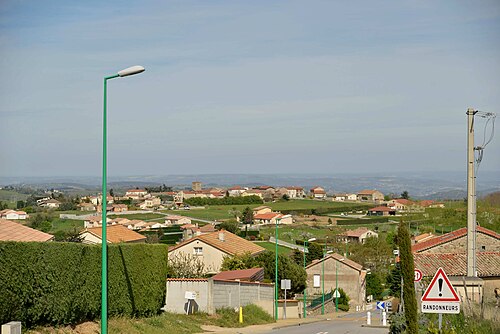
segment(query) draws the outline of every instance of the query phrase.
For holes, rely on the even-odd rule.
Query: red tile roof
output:
[[[258,214],[254,215],[254,219],[267,220],[271,220],[271,219],[280,217],[281,215],[280,213],[270,212],[266,213]]]
[[[262,252],[266,250],[257,244],[253,243],[225,230],[222,230],[211,233],[203,234],[187,240],[181,243],[170,248],[169,251],[172,251],[190,243],[198,240],[210,245],[230,255],[234,255],[248,253],[254,255]],[[220,233],[223,233],[223,240],[220,240]]]
[[[360,190],[362,191],[358,192],[358,195],[371,195],[375,193],[376,192],[378,191],[376,190],[370,190],[364,189],[366,190]]]
[[[466,236],[467,232],[467,228],[464,227],[459,229],[430,239],[419,243],[412,246],[412,252],[417,253],[434,247],[456,239]],[[477,225],[477,232],[485,234],[500,240],[500,234],[493,231]]]
[[[15,222],[8,220],[4,219],[0,219],[0,241],[22,241],[26,242],[31,241],[43,242],[52,240],[54,237],[53,235],[39,231]]]
[[[394,199],[394,201],[403,205],[412,205],[415,203],[407,199]]]
[[[368,229],[364,227],[361,227],[354,230],[349,230],[341,234],[342,235],[350,237],[356,237],[358,238],[363,234],[369,231]]]
[[[264,278],[264,268],[253,268],[251,269],[238,270],[228,271],[224,271],[212,277],[215,280],[230,280],[253,281],[262,281]]]
[[[146,237],[138,233],[133,231],[122,225],[113,225],[107,226],[107,230],[106,237],[108,242],[113,243],[129,242],[140,241],[145,241]],[[82,233],[88,232],[96,236],[102,240],[102,227],[95,227],[93,228],[89,228],[83,231]]]
[[[414,257],[415,268],[421,270],[424,276],[432,276],[436,273],[438,268],[442,267],[448,276],[467,276],[467,257],[466,253],[461,253],[457,254],[453,253],[443,253],[439,254],[427,253],[416,253]],[[485,277],[500,276],[500,252],[477,252],[477,268],[479,277]]]

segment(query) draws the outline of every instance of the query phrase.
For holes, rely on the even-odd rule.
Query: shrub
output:
[[[15,320],[22,321],[28,328],[37,325],[51,325],[70,324],[100,318],[101,288],[101,246],[72,243],[44,243],[0,242],[0,298],[0,324]],[[108,245],[108,315],[150,316],[158,313],[164,302],[167,265],[167,247],[163,245],[135,244]]]

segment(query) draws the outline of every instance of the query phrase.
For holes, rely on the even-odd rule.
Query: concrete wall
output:
[[[186,313],[188,300],[185,297],[185,291],[196,292],[196,298],[193,304],[196,311],[203,312],[209,312],[209,301],[210,297],[208,279],[181,279],[177,280],[167,280],[166,303],[164,309],[169,312],[176,313]]]
[[[336,278],[338,281],[338,287],[344,290],[354,305],[363,305],[366,297],[366,283],[364,271],[359,271],[345,264],[341,261],[336,261],[333,257],[330,257],[325,260],[324,270],[325,278],[324,276],[325,293],[329,293],[331,291],[336,289]],[[320,281],[322,284],[322,265],[320,261],[315,265],[307,268],[307,292],[308,298],[314,295],[322,295],[322,290],[321,285],[318,289],[313,287],[313,275],[320,275]],[[336,265],[338,263],[338,272],[336,272]]]
[[[211,314],[215,313],[216,309],[227,307],[234,308],[251,304],[255,304],[261,307],[271,315],[273,315],[274,285],[270,284],[251,282],[225,281],[215,281],[211,279],[168,279],[167,283],[166,304],[164,310],[175,313],[186,313],[187,307],[187,300],[185,296],[186,291],[196,292],[196,311],[205,312]]]

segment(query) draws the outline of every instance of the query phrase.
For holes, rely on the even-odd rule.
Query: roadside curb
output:
[[[274,326],[272,329],[275,330],[275,329],[279,329],[291,327],[295,327],[308,324],[331,320],[331,318],[318,318],[320,319],[315,319],[310,321],[306,321],[297,323],[286,324]]]
[[[362,325],[361,326],[361,327],[374,328],[387,328],[387,329],[391,327],[387,325],[388,326],[378,325],[368,325],[364,324]]]

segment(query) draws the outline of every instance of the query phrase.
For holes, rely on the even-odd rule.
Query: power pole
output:
[[[474,116],[477,112],[472,108],[467,109],[468,121],[467,153],[467,277],[477,277],[476,248],[476,202],[475,179],[475,166],[474,143]]]

